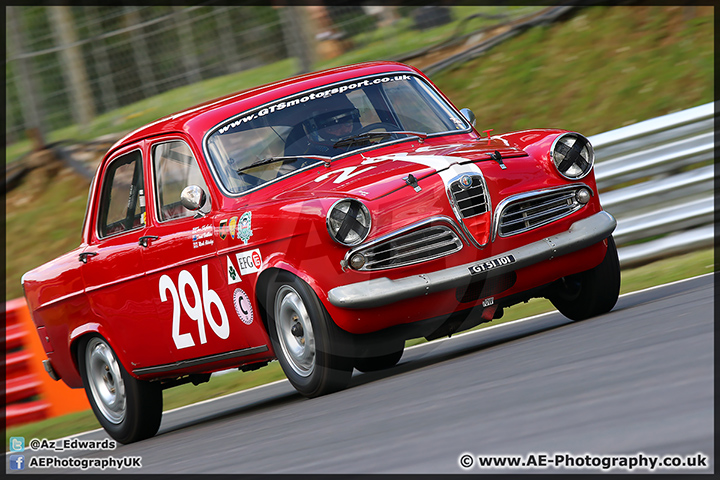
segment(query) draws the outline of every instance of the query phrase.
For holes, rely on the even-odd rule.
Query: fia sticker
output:
[[[258,272],[262,264],[262,259],[259,248],[245,252],[237,253],[236,257],[239,269],[242,275],[245,275]]]
[[[232,239],[236,239],[236,226],[238,221],[238,217],[232,217],[229,221],[229,232]]]
[[[488,307],[494,304],[494,297],[489,297],[485,299],[484,299],[482,303],[483,308],[484,307]]]
[[[227,273],[228,285],[234,284],[240,282],[241,282],[241,276],[240,274],[233,264],[233,263],[229,255],[227,258]]]
[[[237,227],[237,234],[239,239],[243,240],[243,241],[246,246],[250,238],[253,234],[251,224],[251,212],[245,212],[240,218]]]
[[[253,311],[252,306],[248,297],[245,292],[241,288],[236,288],[233,294],[233,301],[237,314],[240,319],[244,324],[248,325],[252,324],[253,320]]]

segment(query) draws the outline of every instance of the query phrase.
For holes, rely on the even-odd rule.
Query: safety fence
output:
[[[390,60],[437,38],[424,33],[441,26],[459,24],[476,31],[486,25],[503,23],[545,8],[538,6],[395,6],[325,5],[321,2],[316,5],[231,6],[215,0],[191,6],[64,5],[50,6],[9,6],[6,10],[6,142],[10,144],[23,139],[30,131],[39,142],[51,132],[72,125],[86,125],[99,115],[179,87],[205,80],[273,64],[289,58],[287,75],[316,70],[318,65],[341,54],[371,47],[373,58]],[[397,38],[416,33],[414,43],[399,43]],[[462,36],[459,30],[452,36]]]
[[[618,227],[613,234],[619,249],[621,267],[631,267],[666,257],[713,246],[714,237],[714,104],[710,103],[589,137],[596,154],[596,177],[602,206],[618,219]]]

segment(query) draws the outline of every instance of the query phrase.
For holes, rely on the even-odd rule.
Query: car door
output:
[[[153,140],[148,149],[152,165],[151,216],[146,234],[149,240],[142,253],[149,284],[148,294],[154,298],[159,322],[164,326],[159,335],[172,346],[174,361],[201,363],[205,357],[221,354],[242,356],[248,345],[231,299],[227,297],[228,272],[226,267],[216,257],[215,226],[218,222],[210,192],[197,161],[187,141],[181,137],[174,136]],[[200,186],[206,195],[206,204],[196,213],[182,206],[180,195],[183,189],[190,185]]]
[[[81,269],[86,291],[92,311],[102,322],[98,330],[108,341],[121,359],[126,359],[128,370],[166,362],[171,352],[167,346],[153,341],[156,335],[156,306],[152,298],[148,296],[148,284],[143,263],[141,246],[147,233],[144,186],[147,167],[140,143],[118,150],[99,171],[99,198],[91,204],[94,211],[89,212],[88,219],[93,225],[87,248],[81,253],[78,261],[83,263]]]

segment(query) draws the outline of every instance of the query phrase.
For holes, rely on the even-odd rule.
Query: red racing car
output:
[[[124,444],[155,435],[162,417],[162,389],[189,382],[206,382],[212,372],[233,367],[252,371],[277,358],[292,385],[305,396],[314,397],[347,387],[353,368],[366,372],[393,366],[399,361],[407,338],[440,338],[500,317],[505,307],[536,297],[547,297],[566,316],[577,321],[611,311],[618,298],[620,279],[617,251],[611,235],[617,223],[600,205],[593,172],[594,152],[588,140],[578,133],[548,128],[490,136],[478,134],[471,110],[459,110],[416,68],[393,62],[371,62],[300,76],[214,100],[153,122],[118,141],[103,158],[91,186],[80,247],[23,275],[24,291],[47,356],[45,370],[74,389],[84,387],[97,418],[111,436]]]

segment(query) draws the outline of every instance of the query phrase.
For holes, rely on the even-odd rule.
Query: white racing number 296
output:
[[[218,293],[208,287],[208,265],[202,265],[201,282],[202,292],[199,291],[196,281],[188,271],[182,270],[178,277],[177,287],[168,275],[163,275],[159,281],[160,298],[162,302],[167,301],[167,292],[169,291],[173,301],[172,336],[177,349],[195,346],[195,342],[190,332],[180,333],[180,304],[190,319],[198,323],[198,332],[201,344],[207,343],[205,328],[205,317],[207,318],[207,322],[215,334],[222,339],[227,339],[229,335],[229,320]],[[217,323],[212,314],[212,305],[216,306],[221,318],[221,324]],[[192,306],[187,297],[187,286],[192,292],[193,300]]]

